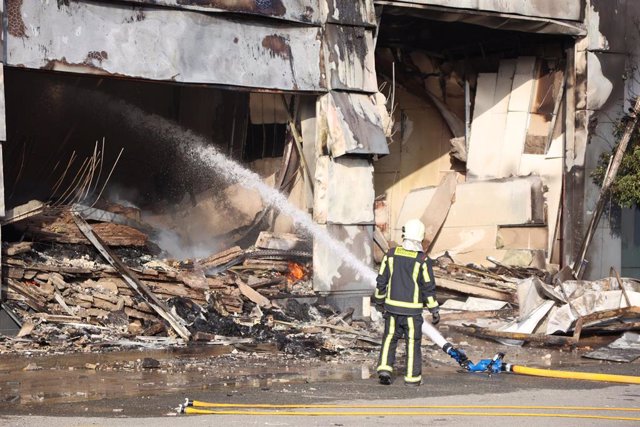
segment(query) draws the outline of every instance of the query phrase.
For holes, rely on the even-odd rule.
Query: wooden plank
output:
[[[472,326],[467,326],[447,325],[450,330],[481,338],[498,339],[507,339],[520,341],[542,343],[548,345],[559,345],[559,346],[575,344],[577,341],[573,337],[539,334],[531,334],[514,332],[498,331],[471,325]]]
[[[425,235],[422,244],[426,252],[429,252],[429,248],[433,245],[435,238],[442,227],[447,217],[455,196],[457,182],[456,173],[452,172],[445,175],[436,189],[434,194],[429,204],[423,213],[420,219],[425,226]]]
[[[26,320],[19,331],[16,336],[16,338],[20,338],[24,337],[28,335],[32,332],[35,327],[35,324],[30,320]]]
[[[240,266],[234,267],[231,269],[258,269],[275,271],[280,272],[287,272],[289,268],[287,261],[283,261],[255,259],[248,259]]]
[[[505,114],[507,113],[512,90],[514,77],[516,70],[516,66],[517,60],[513,59],[506,59],[500,61],[497,77],[496,88],[494,94],[494,107],[493,112],[498,114],[502,113]]]
[[[256,304],[261,307],[266,307],[268,308],[272,306],[271,301],[241,281],[237,279],[236,284],[241,293],[247,298]]]
[[[201,270],[196,270],[194,271],[188,271],[182,272],[178,275],[177,279],[181,281],[190,288],[200,290],[207,290],[209,287],[207,279],[204,274]]]
[[[464,320],[474,320],[482,318],[502,318],[516,316],[518,314],[517,310],[509,309],[503,309],[499,310],[477,311],[465,311],[441,313],[441,321]]]
[[[46,302],[44,298],[43,298],[31,289],[30,289],[25,285],[10,278],[6,278],[6,282],[9,288],[10,289],[26,298],[28,305],[32,307],[35,311],[44,311],[46,306]]]
[[[251,281],[252,276],[247,284],[253,289],[258,289],[282,284],[286,282],[286,278],[282,276],[272,278],[268,278],[259,280],[252,282]]]
[[[152,307],[155,312],[168,322],[179,335],[187,341],[192,333],[185,327],[186,322],[178,316],[170,311],[163,302],[159,300],[147,286],[143,284],[127,266],[104,244],[99,236],[95,234],[91,226],[76,212],[72,212],[73,218],[79,229],[109,263],[117,270],[128,285],[133,289]]]
[[[498,177],[502,177],[517,176],[519,168],[521,156],[523,154],[529,115],[528,112],[510,112],[507,115],[507,119],[504,136],[504,141],[502,145],[501,160]]]
[[[534,79],[534,73],[536,66],[536,57],[519,57],[517,60],[515,72],[513,79],[513,83],[508,108],[508,112],[524,112],[528,113],[530,110],[531,102],[535,80]]]
[[[600,311],[578,318],[574,328],[574,337],[577,341],[580,337],[582,330],[587,324],[615,318],[618,319],[640,317],[640,307],[636,306],[619,309]]]
[[[514,303],[517,303],[517,299],[515,295],[510,293],[487,289],[441,277],[436,277],[436,287],[448,290],[462,293],[468,295]]]
[[[15,243],[11,244],[4,250],[2,251],[8,256],[13,256],[21,254],[30,251],[32,247],[32,242],[18,242],[20,243]]]
[[[487,161],[491,161],[491,157],[495,150],[495,141],[492,136],[496,129],[492,129],[492,116],[491,109],[493,108],[497,81],[497,74],[493,73],[480,73],[478,77],[476,94],[474,104],[474,112],[468,150],[467,171],[472,176],[484,176],[486,173]]]
[[[35,200],[32,200],[25,204],[20,205],[6,211],[5,218],[3,218],[1,224],[4,225],[16,222],[30,217],[38,214],[42,212],[45,206],[43,202]]]
[[[234,247],[218,253],[212,255],[206,258],[199,260],[198,265],[203,268],[210,268],[219,266],[225,264],[230,261],[244,255],[244,251],[238,246],[234,246]]]
[[[51,241],[60,243],[79,244],[88,244],[85,238],[75,225],[69,211],[66,209],[62,211],[46,211],[39,215],[22,222],[16,226],[27,235],[36,241]],[[147,235],[130,226],[110,223],[98,223],[93,226],[93,229],[102,236],[104,241],[110,246],[127,246],[142,247],[146,246],[148,239]]]
[[[56,315],[44,313],[37,313],[33,315],[45,322],[56,323],[81,322],[81,318],[78,316]]]
[[[71,316],[75,316],[74,315],[73,311],[69,308],[64,299],[60,293],[56,291],[54,294],[54,298],[63,309],[65,312]]]

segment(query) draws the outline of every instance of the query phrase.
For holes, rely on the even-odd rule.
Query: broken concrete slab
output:
[[[328,156],[321,156],[316,163],[314,206],[314,220],[321,224],[331,223],[338,224],[375,224],[373,209],[374,202],[373,167],[367,159],[345,157],[332,159]]]
[[[353,93],[339,92],[332,91],[318,99],[317,106],[317,133],[320,137],[318,143],[327,147],[334,158],[349,154],[372,154],[383,155],[390,154],[385,133],[385,127],[380,112],[380,108],[375,104],[376,98],[369,95]]]
[[[444,227],[440,232],[431,250],[431,254],[438,254],[447,251],[458,260],[458,255],[463,253],[485,249],[492,251],[496,249],[496,240],[497,228],[494,224],[487,226],[455,227]]]
[[[306,239],[299,235],[291,233],[274,233],[267,231],[261,231],[255,244],[256,248],[265,249],[273,249],[289,251],[295,250],[306,251],[312,250],[311,249],[310,239]]]
[[[531,249],[546,250],[548,243],[548,230],[546,226],[517,226],[499,225],[497,228],[496,247],[502,249]]]
[[[338,294],[342,292],[362,292],[371,295],[371,284],[353,270],[342,258],[331,249],[322,244],[315,239],[314,243],[313,272],[314,270],[313,287],[315,292]],[[359,259],[366,265],[373,265],[373,225],[344,225],[330,224],[320,226],[327,230],[331,236],[341,242]]]
[[[488,181],[459,184],[456,190],[456,201],[451,207],[444,227],[478,226],[512,224],[544,223],[542,183],[540,177],[530,176]],[[408,218],[419,217],[416,207],[412,205],[416,198],[430,201],[435,191],[434,187],[412,191],[406,198],[397,223],[398,229]]]

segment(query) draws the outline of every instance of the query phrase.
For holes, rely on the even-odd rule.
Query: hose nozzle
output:
[[[443,350],[455,360],[463,369],[468,370],[470,361],[463,350],[455,348],[451,343],[447,343],[443,346]]]

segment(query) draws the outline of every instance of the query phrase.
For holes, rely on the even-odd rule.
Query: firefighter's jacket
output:
[[[435,281],[432,266],[432,262],[422,251],[412,251],[397,247],[389,250],[383,259],[376,281],[377,285],[374,297],[376,304],[383,304],[386,311],[397,314],[410,316],[420,314],[425,306],[431,310],[439,306],[435,298]]]

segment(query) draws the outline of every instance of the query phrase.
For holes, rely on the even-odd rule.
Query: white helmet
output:
[[[409,219],[402,228],[402,238],[420,242],[424,239],[425,233],[425,226],[420,220],[416,219]]]

